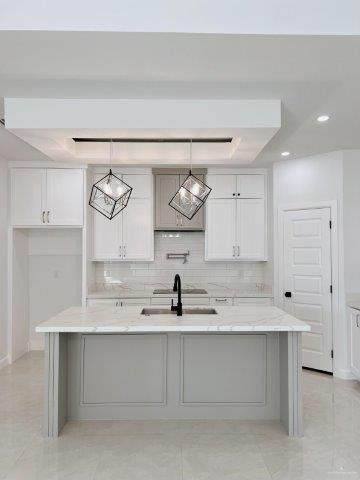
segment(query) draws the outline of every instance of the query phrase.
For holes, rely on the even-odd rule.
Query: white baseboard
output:
[[[28,343],[28,350],[31,351],[44,350],[44,339],[42,338],[38,338],[40,339],[30,339]]]
[[[351,371],[352,370],[346,369],[335,369],[333,373],[334,377],[335,377],[346,380],[352,380],[356,379],[356,378]]]
[[[4,356],[4,357],[0,359],[0,369],[4,368],[7,364],[8,366],[9,361],[7,356]]]

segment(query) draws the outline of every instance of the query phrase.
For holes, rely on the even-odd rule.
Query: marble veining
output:
[[[73,307],[46,321],[37,326],[36,331],[40,333],[51,332],[111,333],[152,332],[246,332],[303,331],[310,331],[310,326],[276,307],[256,305],[243,305],[237,306],[216,307],[217,315],[185,315],[178,317],[174,314],[156,315],[146,316],[141,314],[142,307],[137,306],[121,307],[98,306],[90,307]]]

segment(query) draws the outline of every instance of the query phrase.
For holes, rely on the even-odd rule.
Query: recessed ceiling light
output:
[[[280,154],[285,157],[286,157],[290,155],[290,152],[286,151],[285,151]]]
[[[325,122],[328,121],[330,117],[327,115],[321,115],[317,117],[317,121],[323,123],[321,122]]]

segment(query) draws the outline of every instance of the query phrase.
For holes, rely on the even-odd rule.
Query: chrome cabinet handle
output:
[[[183,224],[183,218],[181,215],[180,220],[180,225],[182,228]]]
[[[47,212],[47,223],[50,223],[49,216],[50,212],[48,210]]]
[[[237,256],[236,255],[235,248],[237,247],[233,246],[233,257]]]
[[[238,256],[240,256],[240,246],[237,246],[238,252]]]
[[[217,302],[227,302],[227,299],[223,298],[225,299],[221,299],[217,298],[214,300]]]
[[[119,246],[119,255],[121,258],[122,254],[122,246]]]
[[[123,249],[123,256],[125,259],[126,253],[126,247],[124,244]]]
[[[42,214],[42,223],[45,223],[45,211],[43,211]]]
[[[360,328],[359,319],[360,314],[356,314],[356,325],[359,329]]]

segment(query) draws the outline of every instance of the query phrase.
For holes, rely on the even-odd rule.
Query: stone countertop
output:
[[[353,294],[348,294],[346,298],[346,302],[348,307],[360,310],[360,293],[351,293]]]
[[[216,307],[217,315],[193,314],[185,314],[181,317],[177,317],[175,313],[171,313],[163,315],[141,315],[142,307],[135,306],[116,308],[118,307],[73,307],[42,323],[36,327],[36,332],[40,333],[53,332],[106,333],[137,333],[160,332],[245,332],[310,331],[310,326],[276,307],[255,305],[246,305],[233,307],[229,306],[223,307]]]
[[[271,288],[266,285],[263,289],[254,287],[250,288],[246,286],[238,286],[232,287],[228,285],[214,284],[199,285],[194,286],[184,284],[182,288],[203,288],[208,292],[205,294],[182,294],[182,298],[191,297],[196,297],[209,298],[220,297],[235,298],[233,297],[241,298],[260,297],[272,298]],[[115,286],[108,290],[104,289],[90,292],[86,295],[88,299],[107,299],[136,298],[162,298],[160,297],[169,298],[172,294],[154,294],[153,291],[157,288],[171,288],[172,286],[161,284],[152,287],[141,285],[132,286],[128,285],[115,287]],[[176,292],[172,295],[176,296]]]

